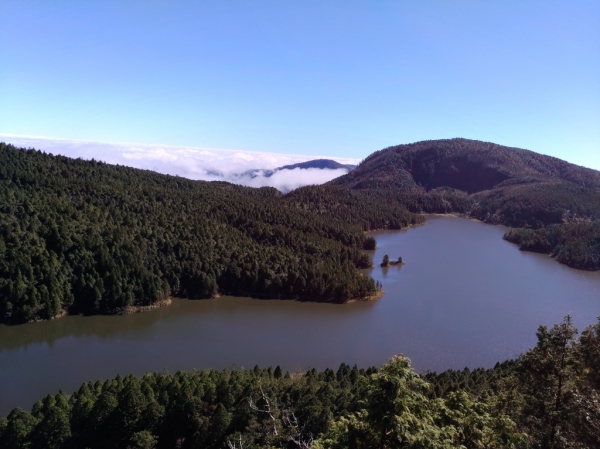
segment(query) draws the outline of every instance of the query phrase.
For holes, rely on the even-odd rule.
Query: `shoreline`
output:
[[[68,313],[66,310],[62,310],[62,311],[48,319],[33,319],[28,321],[22,324],[34,323],[50,321],[62,318],[63,317],[68,315]]]
[[[383,228],[371,229],[367,231],[363,231],[365,235],[373,232],[386,231],[401,231],[420,226],[426,225],[427,221],[425,219],[425,221],[421,223],[411,224],[405,227],[399,228],[401,229],[389,228]],[[424,215],[435,215],[433,214],[421,214]],[[373,251],[371,250],[364,250],[367,251]]]
[[[379,300],[380,298],[384,296],[385,292],[384,290],[380,290],[375,293],[371,295],[367,296],[363,298],[357,298],[348,300],[339,304],[348,304],[358,302],[367,302]]]
[[[128,306],[123,309],[119,312],[114,315],[128,315],[132,314],[145,312],[153,310],[171,305],[173,300],[169,296],[168,298],[161,300],[149,305],[141,306]]]
[[[106,314],[108,316],[121,316],[145,312],[168,306],[172,304],[172,300],[171,297],[158,301],[150,305],[140,306],[128,306],[115,312],[116,313]],[[48,319],[34,319],[21,323],[14,323],[12,324],[1,322],[0,323],[7,326],[13,326],[21,324],[37,323],[46,322],[59,319],[68,316],[82,315],[80,314],[69,314],[67,310],[63,310],[56,315]],[[103,314],[95,314],[89,316],[101,315]]]
[[[383,228],[379,229],[373,229],[368,231],[364,231],[365,234],[368,234],[372,232],[387,231],[399,231],[429,224],[426,218],[427,216],[442,217],[463,218],[475,222],[487,225],[500,227],[507,229],[520,229],[518,228],[513,228],[509,226],[500,223],[489,223],[462,213],[453,212],[451,213],[421,213],[425,218],[424,223],[412,224],[404,228],[398,229]]]
[[[422,215],[425,215],[447,217],[462,218],[479,223],[488,225],[495,226],[507,229],[520,229],[518,228],[513,228],[510,226],[499,223],[489,223],[474,217],[470,216],[466,214],[457,213],[453,212],[454,213],[444,213],[446,214],[438,213],[427,213]]]

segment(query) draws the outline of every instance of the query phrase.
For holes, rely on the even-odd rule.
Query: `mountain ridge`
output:
[[[254,169],[248,170],[239,176],[249,176],[252,178],[259,176],[270,177],[278,171],[300,169],[309,169],[313,168],[325,170],[331,170],[344,169],[350,172],[358,166],[350,164],[343,164],[331,159],[317,159],[309,161],[286,165],[272,169]]]
[[[458,138],[426,141],[390,147],[371,154],[354,171],[329,182],[326,186],[359,191],[391,203],[395,201],[418,213],[456,213],[488,223],[508,226],[516,228],[506,234],[505,239],[519,245],[519,249],[549,254],[560,262],[579,269],[600,270],[600,171],[575,165],[557,158],[522,149],[503,146],[487,142]]]
[[[371,154],[355,170],[327,183],[355,190],[374,190],[395,194],[416,212],[455,212],[464,213],[487,222],[519,227],[536,226],[543,224],[560,223],[564,214],[568,212],[591,218],[600,218],[600,172],[528,150],[503,146],[487,142],[458,138],[426,141],[389,147]],[[517,205],[522,204],[530,209],[510,212],[506,201],[511,201]],[[436,203],[436,195],[446,197],[443,205]]]

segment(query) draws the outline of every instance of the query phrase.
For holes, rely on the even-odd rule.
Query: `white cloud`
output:
[[[357,164],[360,159],[346,158],[254,152],[236,150],[154,144],[110,143],[73,140],[5,134],[0,134],[0,140],[21,147],[32,147],[52,154],[85,159],[95,159],[109,163],[156,171],[164,174],[177,175],[195,180],[224,181],[255,187],[271,186],[285,192],[308,184],[321,184],[347,173],[344,169],[333,170],[312,168],[308,169],[280,170],[268,177],[261,174],[254,177],[243,174],[249,170],[260,169],[269,170],[314,159],[332,159],[343,164]]]
[[[253,178],[249,176],[242,176],[230,181],[240,184],[255,187],[272,186],[283,192],[287,192],[302,186],[309,185],[322,184],[340,176],[347,174],[349,170],[341,169],[296,168],[292,169],[278,170],[269,177],[261,176],[257,176]]]

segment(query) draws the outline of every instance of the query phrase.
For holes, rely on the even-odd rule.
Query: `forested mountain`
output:
[[[398,355],[381,368],[360,369],[342,364],[336,372],[330,369],[320,372],[314,369],[302,374],[283,373],[280,367],[266,369],[182,372],[171,375],[158,373],[85,383],[70,396],[60,392],[54,396],[49,395],[34,404],[30,413],[16,408],[6,418],[0,418],[0,447],[8,449],[129,448],[297,448],[305,449],[382,448],[486,448],[490,449],[541,448],[597,448],[600,444],[600,323],[585,330],[579,338],[568,316],[563,323],[550,329],[540,325],[537,346],[516,360],[499,363],[492,369],[452,370],[420,376],[413,371],[407,358]]]
[[[271,177],[275,172],[283,170],[291,170],[299,168],[302,169],[307,169],[311,168],[332,170],[343,169],[349,172],[350,171],[356,168],[356,165],[346,164],[342,164],[330,159],[317,159],[304,162],[279,167],[271,170],[267,169],[263,170],[259,169],[250,170],[245,172],[244,175],[248,175],[253,178],[259,176]]]
[[[373,279],[361,275],[356,269],[371,266],[371,260],[361,249],[374,246],[374,239],[365,237],[364,232],[374,228],[407,226],[424,220],[399,205],[373,204],[368,196],[361,193],[341,195],[341,190],[333,189],[326,199],[337,207],[319,208],[311,204],[310,188],[305,195],[288,198],[272,188],[253,189],[225,183],[196,181],[92,161],[76,160],[0,144],[0,320],[13,323],[53,317],[64,310],[74,313],[116,313],[129,306],[151,304],[171,294],[192,298],[210,297],[220,293],[318,301],[343,301],[372,295],[378,289]]]
[[[342,164],[330,159],[317,159],[305,162],[289,165],[283,166],[277,169],[279,170],[300,168],[303,169],[311,168],[326,169],[345,169],[350,171],[356,168],[356,165],[348,164]]]
[[[418,142],[413,144],[394,146],[374,153],[367,158],[351,173],[331,181],[330,184],[355,189],[389,191],[399,195],[413,210],[429,212],[462,212],[487,222],[519,227],[556,223],[561,223],[564,213],[569,213],[592,218],[600,218],[600,172],[571,164],[562,160],[525,150],[465,139],[451,139]]]
[[[485,142],[463,139],[426,141],[390,147],[372,154],[350,173],[330,181],[329,185],[343,187],[398,201],[413,212],[458,213],[490,223],[537,230],[554,224],[548,231],[540,231],[538,235],[549,233],[543,244],[536,245],[538,249],[558,256],[558,260],[574,267],[588,269],[600,269],[600,235],[597,222],[600,218],[600,172],[568,163],[559,159],[516,148],[511,148]],[[588,227],[578,225],[576,233],[573,223],[590,222]],[[522,245],[522,249],[530,249],[535,245]]]
[[[222,293],[265,297],[340,302],[373,294],[377,287],[372,279],[359,275],[356,268],[371,266],[371,261],[360,249],[373,249],[376,242],[363,231],[388,228],[397,229],[424,221],[422,217],[408,212],[457,212],[489,222],[529,228],[508,233],[506,237],[524,249],[552,253],[562,262],[583,269],[600,269],[600,173],[527,151],[461,139],[396,146],[373,154],[354,171],[323,186],[305,187],[284,195],[271,188],[254,189],[224,183],[195,181],[92,161],[74,160],[0,144],[0,320],[13,323],[50,318],[64,311],[75,313],[117,313],[132,305],[150,305],[171,294],[198,299]]]

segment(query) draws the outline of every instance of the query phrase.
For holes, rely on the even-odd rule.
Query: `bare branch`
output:
[[[271,405],[267,395],[265,394],[261,384],[259,382],[259,387],[261,392],[262,398],[266,402],[266,407],[263,409],[258,408],[253,402],[252,398],[249,399],[249,405],[251,409],[261,413],[267,414],[273,422],[273,432],[276,437],[278,434],[276,422],[276,418],[273,413],[271,409]]]
[[[259,382],[259,388],[261,393],[262,399],[266,405],[260,409],[254,402],[252,398],[249,398],[249,405],[251,409],[257,412],[267,414],[273,423],[273,432],[274,436],[278,436],[277,423],[276,415],[280,414],[283,426],[289,428],[290,430],[288,439],[296,445],[300,449],[311,449],[314,441],[313,436],[311,432],[306,432],[308,422],[301,424],[293,411],[285,410],[279,412],[276,408],[272,406],[267,395],[265,393],[261,384]],[[232,446],[228,440],[229,449],[244,449],[238,448],[234,445]]]
[[[229,438],[227,440],[227,444],[230,449],[247,449],[252,446],[250,444],[244,445],[241,434],[240,433],[238,442],[233,442],[233,444]]]
[[[304,423],[304,425],[300,424],[294,412],[286,412],[282,414],[282,420],[285,425],[289,427],[292,431],[292,435],[290,435],[289,440],[296,444],[300,449],[311,449],[313,442],[313,436],[310,431],[306,436],[305,432],[308,422]]]

